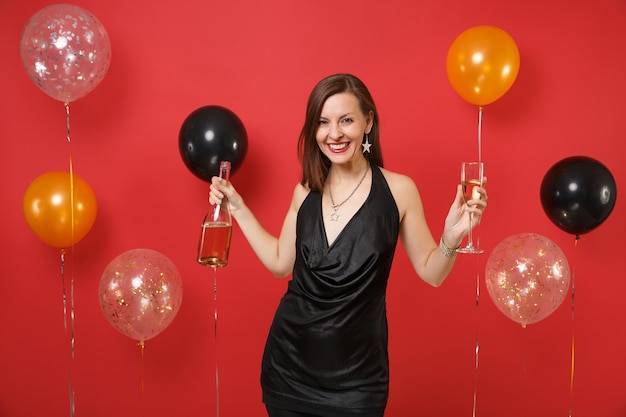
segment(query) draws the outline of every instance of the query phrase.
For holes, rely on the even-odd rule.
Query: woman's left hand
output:
[[[487,206],[488,195],[485,186],[487,178],[483,177],[483,186],[474,188],[474,198],[470,200],[466,204],[463,198],[462,185],[457,185],[457,193],[446,218],[443,238],[447,245],[451,247],[455,247],[459,246],[463,238],[469,233],[470,223],[469,214],[472,214],[471,228],[475,228],[480,223],[483,213]]]

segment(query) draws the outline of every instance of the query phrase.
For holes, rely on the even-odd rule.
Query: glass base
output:
[[[457,254],[458,253],[471,254],[477,254],[484,253],[484,250],[482,249],[471,246],[468,246],[464,247],[456,249]]]

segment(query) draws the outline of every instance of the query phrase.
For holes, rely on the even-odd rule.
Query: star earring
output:
[[[369,153],[371,152],[370,149],[372,145],[373,144],[369,143],[369,135],[367,134],[365,134],[365,140],[363,144],[362,142],[363,152],[364,153]]]

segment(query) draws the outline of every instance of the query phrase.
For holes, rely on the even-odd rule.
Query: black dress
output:
[[[297,218],[296,258],[292,278],[275,314],[263,355],[261,381],[264,402],[271,407],[304,412],[372,413],[384,411],[387,402],[389,374],[388,357],[388,335],[386,311],[386,288],[399,233],[399,216],[398,209],[384,176],[378,167],[372,166],[372,184],[368,198],[329,247],[322,216],[321,192],[310,192],[300,207]]]

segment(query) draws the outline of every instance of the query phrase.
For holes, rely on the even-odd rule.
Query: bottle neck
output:
[[[232,164],[228,161],[221,161],[220,166],[219,177],[227,181],[229,181],[231,165]]]
[[[216,205],[213,214],[213,221],[215,222],[221,218],[229,223],[230,223],[230,214],[228,208],[228,199],[224,198],[221,205]],[[229,161],[221,161],[220,168],[219,177],[225,181],[229,181],[231,164]]]

